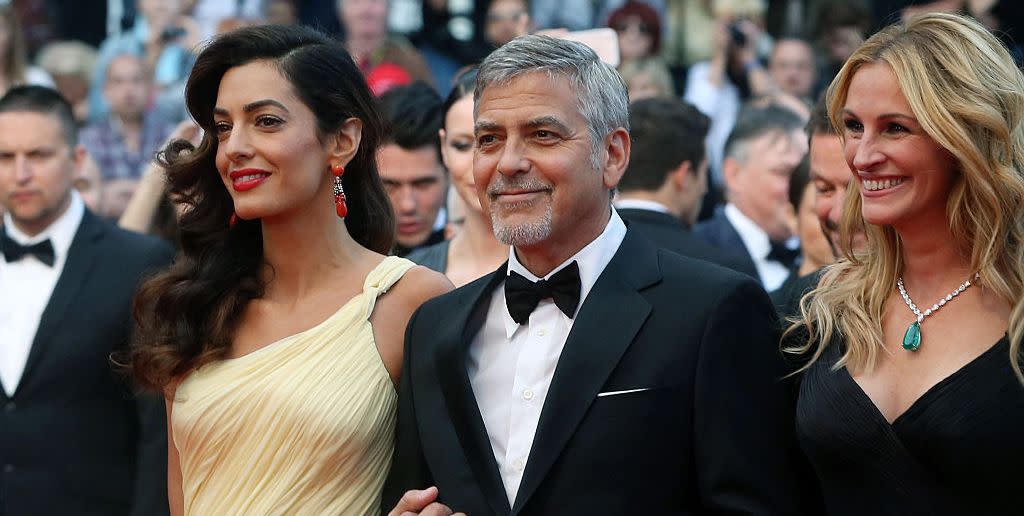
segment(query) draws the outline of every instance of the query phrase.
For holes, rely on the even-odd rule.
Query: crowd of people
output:
[[[112,0],[88,12],[50,0],[0,6],[0,514],[676,514],[1014,514],[1024,415],[1024,49],[1015,38],[1022,8],[1010,1],[654,0],[319,0]]]

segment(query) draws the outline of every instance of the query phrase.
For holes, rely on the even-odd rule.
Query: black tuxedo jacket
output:
[[[794,399],[779,380],[783,372],[774,311],[766,294],[753,279],[714,265],[659,249],[629,229],[624,241],[580,308],[554,374],[514,506],[509,505],[465,367],[467,348],[485,320],[491,294],[505,279],[505,267],[468,285],[424,304],[414,315],[407,329],[405,362],[400,385],[396,449],[381,501],[384,514],[391,509],[406,490],[438,485],[442,503],[471,515],[652,514],[800,514],[802,489],[815,485],[800,478],[793,426]],[[635,392],[598,397],[599,393],[643,389]]]
[[[712,245],[697,236],[678,218],[670,214],[652,210],[633,208],[626,208],[616,210],[631,229],[635,229],[658,247],[672,251],[682,255],[714,263],[752,276],[757,279],[756,269],[753,273],[749,270],[751,263],[744,254],[733,254]]]
[[[760,279],[755,263],[739,234],[725,214],[724,209],[719,207],[711,218],[696,225],[693,231],[695,236],[701,238],[706,242],[732,255],[739,257],[743,267],[742,271],[756,278]]]
[[[65,265],[41,318],[21,380],[12,398],[0,391],[0,515],[146,515],[167,513],[165,412],[162,397],[135,397],[127,379],[113,370],[110,354],[128,344],[131,327],[131,300],[144,273],[169,265],[173,254],[171,247],[155,239],[127,232],[86,212],[72,243]]]

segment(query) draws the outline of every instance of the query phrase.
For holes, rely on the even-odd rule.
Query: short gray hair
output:
[[[626,84],[615,69],[602,61],[591,48],[581,43],[539,35],[527,35],[515,39],[491,53],[480,65],[474,92],[474,117],[477,112],[481,95],[487,86],[502,86],[523,75],[539,72],[547,73],[551,78],[565,77],[578,95],[578,111],[587,122],[592,149],[591,162],[596,170],[603,138],[619,127],[629,130],[628,98]]]

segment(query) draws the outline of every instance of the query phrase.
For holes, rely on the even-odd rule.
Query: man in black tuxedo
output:
[[[693,235],[690,229],[696,223],[708,182],[707,160],[704,142],[710,122],[708,118],[693,106],[676,98],[649,98],[633,102],[630,107],[630,134],[632,145],[629,164],[618,186],[619,194],[615,203],[617,211],[630,228],[650,239],[657,247],[667,249],[682,255],[707,261],[731,268],[757,278],[757,271],[745,259],[722,250]]]
[[[771,291],[777,289],[785,280],[800,251],[788,241],[793,235],[793,216],[788,194],[790,176],[805,154],[807,146],[802,131],[804,123],[799,116],[786,108],[772,105],[767,107],[750,107],[741,113],[725,145],[722,168],[728,202],[725,206],[716,209],[713,216],[697,225],[694,230],[695,235],[726,252],[743,257],[748,267],[755,269],[765,289]]]
[[[0,405],[0,514],[149,515],[167,513],[165,412],[161,398],[136,398],[127,380],[112,369],[111,354],[129,343],[131,299],[143,274],[168,264],[174,251],[156,239],[125,232],[89,213],[71,184],[86,153],[76,144],[77,132],[70,105],[55,91],[37,86],[14,87],[0,99],[0,201],[6,209],[0,243]]]
[[[384,514],[451,514],[452,509],[475,515],[748,513],[753,514],[800,514],[803,490],[814,484],[798,478],[791,395],[779,381],[783,371],[774,311],[766,294],[753,278],[661,249],[628,230],[610,204],[611,194],[627,166],[631,150],[626,89],[619,75],[582,44],[533,35],[517,38],[490,55],[480,66],[476,90],[474,178],[484,207],[490,213],[496,237],[512,246],[509,262],[494,273],[423,305],[409,323],[399,398],[396,447],[381,501]]]

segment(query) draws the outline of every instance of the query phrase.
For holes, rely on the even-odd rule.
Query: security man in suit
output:
[[[134,396],[128,381],[112,367],[111,355],[128,344],[131,325],[131,298],[144,274],[169,264],[174,252],[169,245],[153,238],[126,232],[90,213],[71,184],[86,154],[78,144],[76,125],[70,105],[55,90],[37,86],[12,87],[0,100],[0,202],[6,210],[0,242],[0,410],[0,514],[150,515],[167,513],[166,482],[166,426],[162,399]]]

